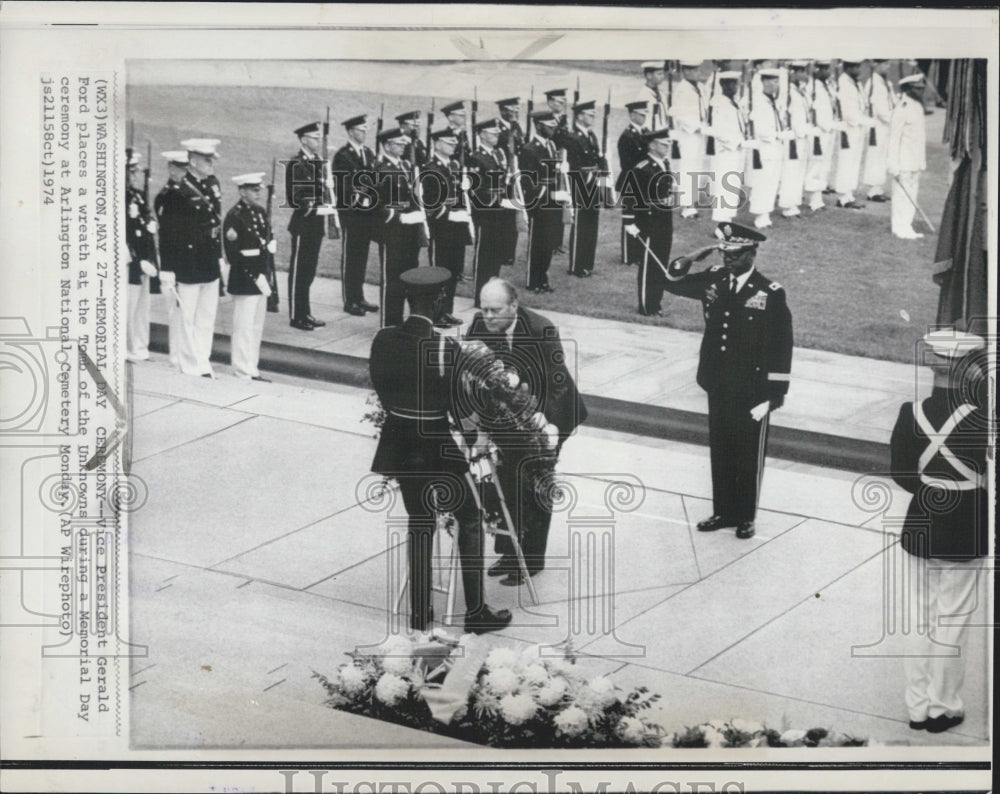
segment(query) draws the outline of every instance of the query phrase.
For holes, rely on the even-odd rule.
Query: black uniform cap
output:
[[[431,139],[434,141],[442,140],[451,141],[457,143],[458,139],[455,131],[450,128],[445,128],[431,133]]]
[[[586,111],[595,109],[595,101],[593,100],[578,103],[573,106],[573,110],[576,112]]]
[[[341,124],[348,130],[366,123],[367,119],[367,115],[363,114],[346,120]]]
[[[445,283],[452,277],[451,271],[445,268],[437,267],[421,266],[404,271],[399,277],[404,286],[406,293],[411,296],[437,294]]]
[[[665,127],[644,133],[642,136],[643,141],[647,144],[655,140],[668,139],[670,138],[670,130]]]
[[[641,110],[648,111],[648,101],[643,100],[628,103],[627,102],[625,106],[628,111],[634,111]]]
[[[443,106],[440,111],[445,115],[449,115],[458,112],[465,112],[465,105],[464,101],[459,101]]]
[[[553,89],[545,92],[546,98],[564,98],[566,95],[566,91],[565,87],[560,89]]]
[[[732,251],[750,247],[756,248],[760,242],[766,241],[767,237],[755,229],[731,222],[722,222],[717,225],[715,235],[721,242],[720,249]]]
[[[417,110],[413,110],[402,114],[395,117],[396,121],[401,123],[407,121],[415,120],[420,118],[421,112]]]
[[[398,128],[392,128],[385,130],[377,136],[377,140],[380,144],[392,139],[402,138],[409,139],[408,135]]]
[[[496,105],[501,108],[514,105],[519,105],[520,101],[520,97],[513,97],[505,99],[497,100]]]
[[[321,122],[315,121],[300,127],[294,130],[294,134],[299,137],[309,134],[321,132]]]

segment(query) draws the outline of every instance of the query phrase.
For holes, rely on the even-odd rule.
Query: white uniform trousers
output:
[[[711,165],[713,172],[712,193],[713,201],[712,220],[718,222],[734,220],[741,205],[743,191],[744,171],[746,156],[742,148],[734,151],[719,151],[712,159]]]
[[[680,151],[680,159],[674,165],[678,173],[677,194],[678,206],[683,211],[697,208],[699,201],[703,204],[706,198],[708,187],[708,177],[697,174],[707,172],[706,137],[700,133],[687,133],[676,129],[672,135],[677,139]]]
[[[891,229],[893,234],[903,237],[911,237],[914,233],[912,223],[915,217],[916,209],[913,202],[918,200],[919,185],[921,171],[905,171],[898,174],[898,183],[896,179],[892,179],[891,212]],[[899,183],[904,187],[912,200],[906,196]]]
[[[805,176],[808,162],[808,151],[811,147],[811,138],[804,137],[795,139],[797,159],[791,159],[789,155],[789,142],[784,142],[785,154],[782,165],[778,198],[778,205],[786,216],[799,215],[799,206],[802,202]]]
[[[827,134],[828,136],[826,151],[828,159],[827,171],[825,175],[825,181],[824,190],[833,187],[835,181],[836,167],[840,145],[840,131],[834,130]]]
[[[162,292],[163,298],[167,302],[168,324],[168,345],[169,361],[172,366],[179,369],[179,361],[181,314],[176,298],[176,293],[173,289],[164,288]]]
[[[803,186],[805,197],[810,209],[814,211],[823,207],[823,191],[827,188],[833,149],[833,136],[829,134],[820,135],[822,152],[814,155],[814,141],[812,137],[807,138],[807,163],[804,177]]]
[[[876,141],[875,145],[868,144],[866,148],[862,180],[862,184],[867,187],[867,194],[869,198],[880,195],[884,195],[884,187],[887,176],[887,146],[889,134],[888,125],[876,124],[875,129]]]
[[[762,167],[755,171],[750,198],[750,213],[759,219],[769,215],[774,209],[778,191],[783,164],[783,150],[787,144],[781,141],[775,141],[761,145],[760,154]]]
[[[233,322],[231,348],[231,363],[235,374],[240,377],[249,378],[259,376],[258,361],[266,311],[266,297],[262,295],[233,295]]]
[[[128,284],[127,299],[126,348],[126,358],[130,361],[141,361],[149,358],[148,346],[149,342],[150,310],[149,276],[142,274],[140,285]]]
[[[964,714],[964,705],[960,692],[964,680],[967,650],[963,645],[970,624],[977,623],[986,632],[985,597],[981,583],[984,579],[982,559],[959,562],[923,558],[905,553],[907,563],[906,614],[909,618],[910,635],[904,660],[906,680],[905,700],[910,720],[919,722],[944,715],[953,716]]]
[[[218,278],[208,283],[190,284],[177,283],[176,287],[180,303],[178,337],[178,364],[182,373],[196,375],[212,374],[210,360],[218,302]]]
[[[847,149],[838,148],[834,189],[837,193],[840,202],[845,203],[854,200],[861,173],[861,167],[865,144],[865,137],[868,127],[852,127],[847,132],[849,145]]]

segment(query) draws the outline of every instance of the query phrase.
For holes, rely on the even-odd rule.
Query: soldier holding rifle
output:
[[[714,153],[711,158],[711,166],[713,173],[713,199],[712,220],[717,221],[729,221],[735,218],[743,200],[744,175],[746,160],[744,145],[748,135],[747,123],[743,110],[735,99],[741,77],[740,71],[722,71],[717,75],[718,89],[711,107],[712,126],[705,131],[714,140]]]
[[[512,97],[496,101],[499,113],[498,126],[500,131],[496,147],[506,155],[508,166],[508,175],[511,179],[517,170],[515,165],[524,143],[524,133],[518,121],[520,97]],[[502,238],[501,264],[506,266],[513,265],[515,261],[521,214],[517,213],[508,213]]]
[[[354,316],[363,316],[368,312],[378,312],[379,306],[366,301],[363,289],[370,245],[373,239],[376,196],[374,186],[375,153],[365,145],[368,127],[366,115],[359,115],[342,122],[349,140],[333,156],[333,170],[342,186],[338,193],[338,212],[342,221],[341,270],[342,296],[345,312]]]
[[[144,174],[140,166],[141,156],[129,148],[126,152],[127,173],[125,234],[128,256],[128,296],[126,330],[126,359],[135,362],[148,359],[150,299],[152,281],[158,275],[156,238],[157,224],[148,202],[148,167]]]
[[[779,184],[778,206],[782,211],[782,216],[786,218],[798,218],[802,214],[798,206],[802,203],[805,173],[807,165],[807,146],[809,138],[809,124],[808,101],[803,91],[803,87],[807,77],[808,61],[797,60],[790,63],[785,106],[785,128],[792,136],[785,145],[785,153]]]
[[[621,194],[627,183],[634,188],[630,175],[641,161],[645,159],[647,146],[642,136],[648,131],[646,126],[649,104],[647,100],[640,100],[626,104],[630,122],[622,132],[617,143],[620,170],[615,187]],[[642,258],[642,251],[634,237],[626,233],[626,228],[634,222],[634,197],[631,187],[622,198],[621,235],[621,253],[623,263],[627,265],[638,265]]]
[[[810,210],[815,212],[825,208],[822,196],[827,187],[833,153],[837,143],[834,99],[828,83],[830,64],[830,60],[816,60],[804,93],[809,97],[809,107],[812,143],[807,146],[808,157],[803,188]]]
[[[529,259],[527,287],[531,292],[554,292],[547,278],[553,254],[560,243],[563,228],[561,203],[569,202],[568,191],[558,189],[557,182],[559,155],[552,138],[558,122],[556,118],[550,111],[541,110],[533,113],[529,123],[534,123],[535,134],[522,150],[520,163],[525,185],[524,198],[529,211]]]
[[[403,158],[414,166],[423,167],[426,163],[429,155],[427,147],[421,137],[420,127],[421,111],[417,110],[412,110],[395,117],[399,128],[411,139],[404,151]]]

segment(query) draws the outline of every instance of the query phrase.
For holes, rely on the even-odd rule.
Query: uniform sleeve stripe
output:
[[[768,381],[790,381],[790,373],[768,373]]]

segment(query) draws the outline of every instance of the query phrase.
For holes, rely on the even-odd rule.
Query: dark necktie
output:
[[[737,290],[737,278],[733,275],[729,275],[729,294],[735,295]]]

